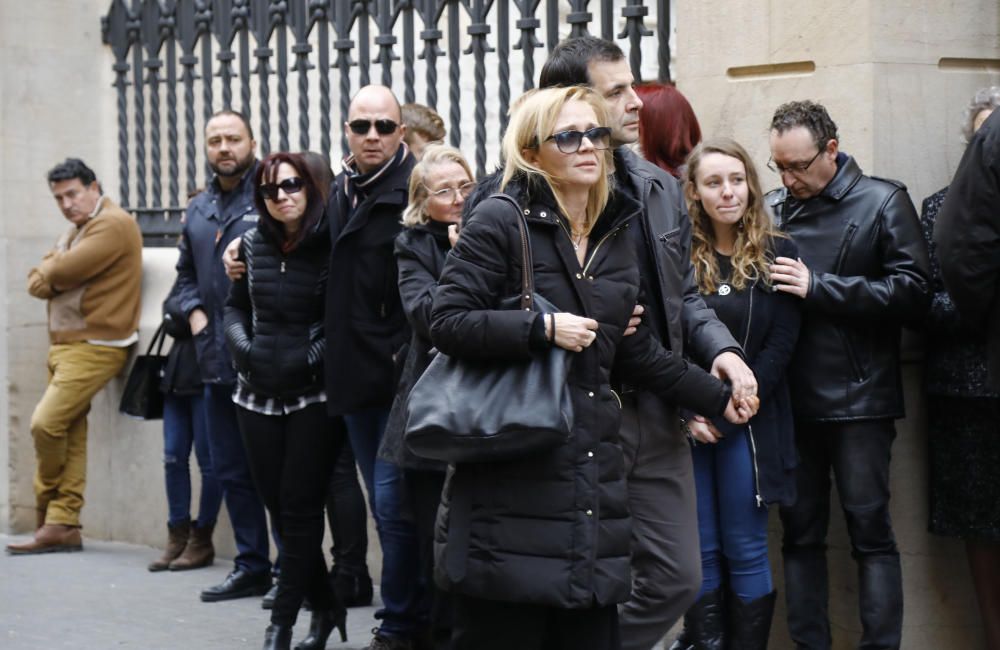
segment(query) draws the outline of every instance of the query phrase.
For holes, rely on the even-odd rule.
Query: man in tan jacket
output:
[[[9,554],[29,554],[81,550],[80,517],[86,478],[87,416],[93,396],[124,367],[128,347],[137,340],[140,300],[142,238],[135,219],[103,195],[94,173],[80,160],[71,158],[53,168],[48,175],[49,186],[61,212],[72,225],[28,276],[28,292],[33,296],[47,301],[50,346],[47,363],[49,383],[31,418],[31,431],[35,442],[37,469],[34,480],[37,513],[36,530],[32,540],[6,546]]]

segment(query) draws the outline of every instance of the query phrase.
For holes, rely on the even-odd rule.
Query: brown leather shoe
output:
[[[19,544],[8,544],[5,551],[11,555],[26,555],[59,552],[74,552],[83,550],[80,528],[59,524],[44,524],[35,534],[33,540]]]
[[[190,535],[181,555],[169,563],[169,570],[175,571],[191,570],[209,566],[213,563],[215,554],[212,539],[214,525],[203,527],[192,525]]]
[[[147,568],[151,572],[155,572],[167,570],[172,562],[180,556],[189,542],[191,528],[191,524],[190,520],[186,520],[172,527],[168,523],[168,540],[163,555],[158,559],[149,564]]]

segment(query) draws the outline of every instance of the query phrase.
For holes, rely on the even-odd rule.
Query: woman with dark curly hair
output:
[[[260,162],[255,179],[259,226],[244,235],[239,249],[247,272],[232,285],[225,313],[225,333],[239,377],[233,397],[254,481],[281,540],[281,565],[276,596],[264,642],[265,650],[289,649],[293,627],[304,598],[309,597],[314,613],[309,637],[295,647],[299,650],[321,649],[335,626],[345,641],[345,611],[330,588],[322,552],[324,501],[334,462],[344,438],[343,428],[336,428],[327,414],[322,365],[325,351],[324,315],[327,262],[331,244],[325,221],[321,188],[329,184],[329,178],[314,178],[314,169],[301,154],[273,153]]]
[[[791,406],[785,374],[798,336],[800,317],[796,297],[775,291],[769,267],[777,257],[798,257],[794,243],[776,229],[762,204],[763,195],[753,163],[744,148],[732,140],[718,139],[699,144],[689,156],[685,173],[685,192],[692,224],[691,257],[700,293],[743,348],[746,360],[756,376],[761,407],[756,416],[743,426],[691,414],[688,422],[693,448],[703,580],[698,600],[685,615],[683,632],[671,650],[730,648],[766,650],[775,598],[768,557],[767,536],[768,504],[792,504],[795,492],[792,470],[796,462]]]

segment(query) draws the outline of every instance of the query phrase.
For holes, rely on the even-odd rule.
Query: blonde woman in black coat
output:
[[[491,196],[477,205],[444,266],[432,310],[431,338],[435,346],[451,356],[473,360],[521,361],[558,346],[574,353],[568,381],[575,415],[570,440],[551,449],[511,461],[452,466],[443,494],[436,541],[437,582],[454,593],[453,650],[504,648],[552,648],[610,650],[619,647],[616,605],[630,596],[630,532],[622,451],[618,443],[620,403],[611,383],[612,367],[623,380],[700,411],[744,421],[753,411],[747,404],[732,404],[729,388],[705,372],[662,349],[642,325],[633,336],[622,338],[640,290],[633,240],[624,234],[641,206],[634,197],[609,187],[611,165],[605,101],[588,88],[574,87],[532,91],[515,106],[501,149],[506,162],[501,190],[515,200],[527,223],[534,259],[535,290],[560,310],[553,314],[497,309],[501,300],[518,293],[520,285],[520,234],[516,210],[507,200]]]

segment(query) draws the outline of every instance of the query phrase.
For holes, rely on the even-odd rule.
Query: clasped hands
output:
[[[711,368],[711,374],[720,379],[729,381],[732,389],[732,395],[723,415],[726,420],[734,424],[744,424],[757,413],[760,403],[757,393],[757,383],[753,373],[738,355],[732,352],[723,352],[716,357]],[[691,435],[697,442],[716,443],[724,436],[708,419],[700,415],[696,415],[687,423]]]

